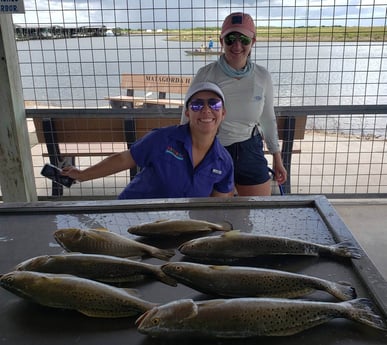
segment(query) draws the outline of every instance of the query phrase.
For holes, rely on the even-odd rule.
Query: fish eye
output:
[[[176,271],[182,271],[182,266],[176,266],[175,269],[176,267]]]
[[[14,279],[13,275],[7,275],[9,276],[5,276],[1,277],[1,280],[4,285],[9,285],[13,283]]]
[[[152,323],[155,327],[156,326],[160,323],[160,319],[158,318],[154,318],[152,319]]]

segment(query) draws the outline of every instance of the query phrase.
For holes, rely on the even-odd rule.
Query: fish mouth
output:
[[[195,243],[193,241],[195,240],[189,240],[179,245],[177,249],[180,251],[183,250],[191,245],[191,243]]]
[[[148,317],[150,317],[157,311],[156,308],[152,308],[152,309],[146,311],[135,320],[135,325],[140,328],[144,320]]]
[[[62,235],[56,232],[53,235],[53,236],[56,241],[61,247],[65,249],[63,246],[62,238],[61,240]]]

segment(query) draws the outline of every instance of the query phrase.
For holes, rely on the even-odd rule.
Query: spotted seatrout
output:
[[[120,257],[130,257],[151,256],[163,260],[168,260],[175,254],[173,250],[160,249],[153,246],[147,245],[112,232],[90,229],[65,228],[55,231],[54,237],[59,244],[66,250],[70,252],[77,252],[89,254],[95,254],[110,255]]]
[[[201,292],[212,295],[228,297],[275,297],[292,298],[299,297],[317,290],[325,291],[341,300],[348,300],[356,298],[355,289],[346,283],[337,283],[322,279],[305,275],[276,270],[256,268],[231,266],[211,266],[186,262],[171,262],[166,264],[162,265],[161,269],[167,274],[176,279],[177,281]]]
[[[241,232],[236,229],[218,236],[207,236],[185,242],[178,249],[183,254],[191,257],[207,259],[229,259],[248,258],[263,255],[309,255],[313,256],[324,255],[346,257],[357,258],[361,257],[360,250],[352,245],[348,242],[343,242],[333,245],[324,245],[283,237],[276,237],[250,234]]]
[[[25,271],[14,271],[2,275],[0,279],[0,286],[21,297],[45,306],[57,308],[76,310],[81,313],[91,317],[106,318],[115,318],[135,316],[141,314],[150,309],[156,306],[156,304],[143,300],[130,294],[125,290],[95,281],[74,276]]]
[[[147,278],[155,279],[172,286],[178,285],[175,280],[163,273],[159,265],[154,265],[123,258],[105,255],[95,254],[86,254],[70,253],[62,255],[44,255],[31,258],[17,265],[14,270],[31,271],[46,273],[69,274],[104,282],[113,283],[120,283],[133,282]]]
[[[232,224],[225,222],[221,224],[208,222],[207,221],[191,219],[166,219],[164,220],[158,220],[154,222],[137,225],[129,228],[128,231],[129,233],[141,236],[153,237],[170,236],[175,236],[188,235],[198,233],[205,233],[213,231],[227,231],[232,229]]]
[[[370,299],[356,299],[340,303],[318,302],[299,300],[267,298],[237,298],[235,299],[219,299],[195,302],[189,299],[179,300],[153,308],[139,317],[136,322],[139,331],[154,337],[186,337],[229,338],[245,338],[259,336],[283,336],[292,335],[324,323],[336,318],[344,318],[355,321],[380,330],[387,331],[387,326],[384,320],[374,312]]]

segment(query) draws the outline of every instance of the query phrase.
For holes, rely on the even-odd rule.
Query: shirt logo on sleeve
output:
[[[172,147],[170,146],[168,146],[165,152],[168,154],[172,155],[174,157],[179,160],[183,160],[184,159],[183,154],[182,154]]]

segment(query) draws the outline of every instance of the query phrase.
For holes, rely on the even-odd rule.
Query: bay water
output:
[[[172,41],[161,35],[132,35],[111,37],[88,37],[65,39],[18,41],[17,46],[24,95],[24,99],[57,107],[93,108],[110,106],[105,97],[124,94],[120,87],[120,77],[122,73],[153,74],[194,75],[199,68],[217,59],[216,55],[198,56],[188,55],[184,52],[198,48],[201,43]],[[274,102],[276,106],[387,104],[387,48],[384,42],[257,42],[252,52],[252,60],[268,69],[272,76],[274,88]],[[387,117],[371,115],[357,119],[352,117],[330,117],[328,125],[325,117],[319,121],[314,118],[312,128],[323,129],[329,126],[339,131],[346,128],[349,120],[352,134],[372,135],[386,138]],[[216,43],[214,50],[220,49]]]

